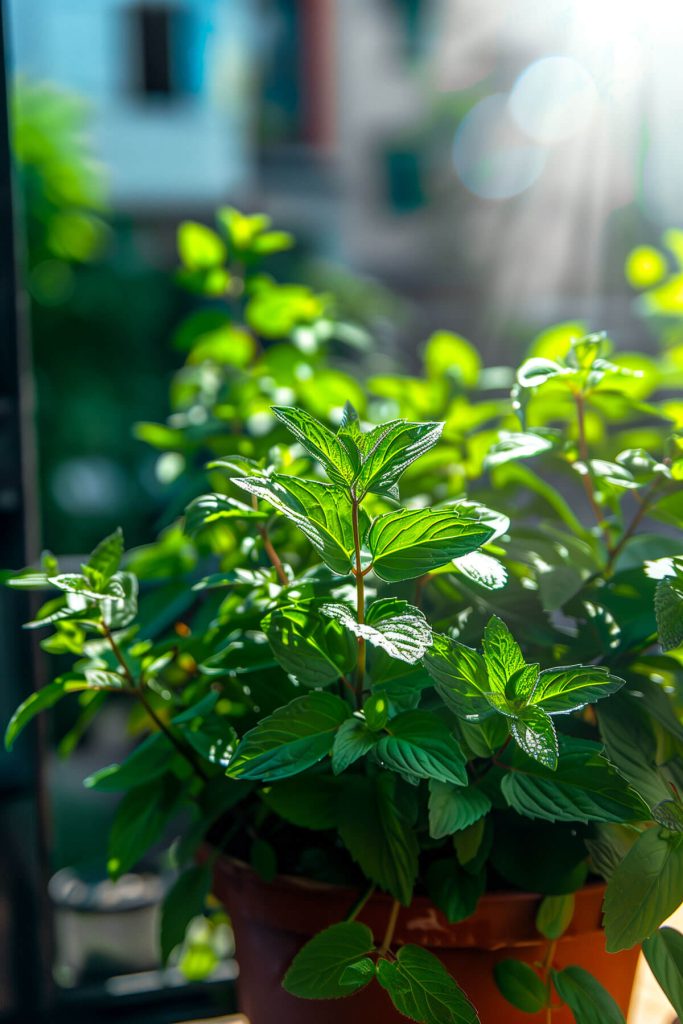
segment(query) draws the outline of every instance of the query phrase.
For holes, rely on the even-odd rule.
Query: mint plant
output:
[[[452,978],[428,949],[394,942],[399,908],[425,892],[451,923],[470,917],[486,889],[517,889],[541,894],[536,926],[545,953],[536,965],[504,959],[491,980],[518,1009],[547,1016],[564,1003],[578,1022],[624,1020],[612,997],[582,968],[555,963],[555,945],[573,921],[574,894],[591,874],[608,880],[605,908],[606,947],[615,952],[641,942],[673,1005],[680,1006],[683,971],[678,933],[658,927],[683,899],[680,689],[683,610],[683,558],[677,533],[652,532],[652,521],[678,527],[683,516],[679,439],[652,360],[612,354],[607,338],[591,335],[570,343],[564,329],[545,337],[513,377],[511,402],[472,391],[486,378],[470,345],[445,331],[429,340],[424,378],[372,377],[359,410],[335,399],[355,385],[289,339],[294,331],[330,332],[332,300],[260,279],[260,250],[290,244],[263,221],[231,213],[220,218],[227,234],[185,231],[181,241],[186,283],[223,304],[190,332],[188,363],[174,384],[175,410],[170,423],[139,428],[179,465],[174,502],[185,491],[186,512],[149,548],[125,555],[120,532],[104,540],[77,573],[62,573],[54,556],[8,580],[11,587],[50,590],[51,597],[29,626],[52,628],[43,648],[73,658],[73,666],[19,707],[6,732],[9,746],[36,714],[72,694],[82,707],[71,745],[109,699],[129,700],[149,732],[123,763],[104,767],[85,782],[93,790],[123,792],[110,837],[109,870],[114,878],[133,867],[185,810],[187,823],[172,851],[179,874],[162,913],[161,942],[165,959],[181,946],[187,922],[204,909],[212,864],[194,862],[201,844],[247,862],[267,882],[280,871],[356,888],[359,897],[347,916],[302,947],[283,980],[287,991],[302,998],[338,998],[378,984],[402,1015],[421,1022],[476,1021],[465,978]],[[375,936],[358,917],[375,888],[393,897],[383,934]],[[197,495],[198,462],[208,458],[211,492]],[[339,414],[315,416],[322,396]],[[380,407],[392,412],[382,423],[371,419]],[[443,421],[422,421],[432,405]],[[283,393],[298,404],[270,404]]]

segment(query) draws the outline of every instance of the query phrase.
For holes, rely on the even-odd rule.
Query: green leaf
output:
[[[273,846],[265,840],[256,836],[252,841],[250,847],[249,863],[256,873],[264,882],[269,883],[273,881],[278,871],[277,855]]]
[[[517,372],[517,381],[522,388],[539,386],[554,378],[566,376],[575,376],[575,371],[564,367],[559,363],[553,360],[540,357],[532,357],[524,362]]]
[[[657,744],[649,718],[624,695],[620,696],[602,705],[598,711],[600,730],[607,756],[619,773],[652,808],[671,798],[671,790],[656,764]]]
[[[375,748],[376,757],[385,765],[410,777],[431,779],[463,786],[467,785],[466,761],[459,744],[446,724],[432,712],[413,710],[398,715],[388,723],[386,730],[389,734],[379,739]]]
[[[307,452],[320,462],[333,483],[348,486],[354,479],[357,469],[357,464],[347,448],[333,432],[304,410],[292,407],[280,407],[274,406],[271,411],[288,429]]]
[[[219,236],[211,229],[202,224],[191,221],[185,221],[179,226],[177,240],[179,256],[185,267],[189,270],[207,270],[220,266],[225,262],[227,255],[225,245]]]
[[[244,503],[220,493],[213,492],[196,497],[185,509],[185,531],[193,537],[206,527],[214,523],[234,519],[244,520],[251,519],[267,519],[267,514],[253,509]]]
[[[287,779],[276,783],[261,791],[261,797],[269,808],[285,820],[299,827],[315,830],[327,830],[335,827],[337,820],[336,802],[339,792],[339,786],[336,780],[324,775],[306,775],[293,779]]]
[[[362,464],[354,482],[354,491],[359,501],[368,492],[383,495],[392,493],[404,471],[417,459],[428,451],[439,441],[444,424],[435,422],[419,423],[397,420],[377,427],[360,438],[357,442],[362,459]]]
[[[164,829],[178,808],[180,793],[177,781],[167,774],[161,783],[155,780],[130,790],[119,803],[109,834],[108,872],[114,880],[132,869],[149,849],[160,839]]]
[[[643,953],[656,979],[679,1018],[683,1017],[683,935],[671,927],[663,927],[643,942]]]
[[[331,751],[335,732],[351,713],[347,704],[338,697],[327,693],[315,691],[297,698],[264,718],[242,738],[228,767],[227,774],[234,778],[257,779],[271,781],[297,774],[316,763]]]
[[[611,876],[607,889],[604,904],[604,921],[608,952],[614,952],[631,947],[651,935],[662,922],[675,911],[683,900],[683,835],[662,835],[658,826],[643,831]]]
[[[335,737],[332,752],[332,769],[335,775],[340,773],[371,750],[376,744],[378,737],[362,720],[354,716],[342,724]]]
[[[422,612],[404,601],[392,599],[385,599],[373,603],[368,610],[365,624],[359,624],[354,613],[345,605],[326,603],[321,606],[322,613],[335,619],[356,636],[385,651],[390,657],[412,664],[420,659],[431,643],[431,630]]]
[[[461,866],[454,856],[433,861],[428,867],[425,879],[429,896],[446,917],[450,924],[470,917],[475,912],[477,904],[485,889],[486,879],[484,870],[473,874]]]
[[[557,766],[558,752],[558,743],[554,725],[552,719],[539,707],[527,706],[511,723],[511,731],[516,741],[523,751],[546,767],[553,769]]]
[[[559,748],[559,760],[556,768],[512,754],[510,760],[512,771],[505,775],[501,783],[501,791],[510,807],[529,818],[553,821],[615,822],[638,821],[647,816],[647,808],[602,755],[600,746],[592,742],[562,736]]]
[[[457,571],[475,583],[489,590],[496,590],[504,587],[508,579],[508,573],[506,568],[497,558],[479,551],[475,551],[454,559],[454,564]]]
[[[488,690],[505,694],[507,684],[512,675],[525,667],[525,662],[518,644],[505,624],[499,617],[494,615],[489,620],[484,630],[483,645],[484,658],[488,674]]]
[[[367,878],[385,889],[406,906],[410,904],[418,868],[418,843],[413,830],[399,814],[396,804],[396,779],[387,772],[374,779],[352,776],[345,779],[338,808],[338,829],[342,841]]]
[[[119,568],[124,549],[123,531],[119,528],[98,544],[89,557],[84,569],[94,570],[106,583]]]
[[[512,460],[529,458],[552,449],[554,441],[549,437],[534,433],[499,431],[499,441],[492,446],[485,459],[485,468],[496,466]]]
[[[542,980],[529,964],[513,959],[506,959],[496,963],[494,967],[494,976],[496,984],[500,992],[507,1001],[521,1011],[531,1014],[539,1013],[547,1004],[548,993]]]
[[[362,988],[375,976],[374,964],[368,955],[375,949],[372,931],[365,925],[354,920],[335,924],[316,935],[297,953],[282,982],[286,991],[295,996],[311,999],[331,999],[347,996]]]
[[[307,601],[278,608],[265,617],[261,624],[279,664],[302,685],[312,687],[321,687],[336,681],[354,666],[357,658],[357,644],[353,637],[335,621],[324,615],[318,614],[318,604],[314,601]]]
[[[160,777],[168,771],[173,759],[174,751],[163,733],[155,733],[148,737],[120,764],[112,764],[97,771],[85,779],[83,784],[87,788],[105,792],[114,791],[124,791],[149,782]]]
[[[624,684],[624,680],[610,674],[609,669],[598,666],[587,666],[573,665],[556,667],[544,670],[540,673],[535,689],[529,699],[532,704],[541,706],[547,714],[565,713],[595,702],[618,691]]]
[[[387,697],[380,693],[375,693],[366,699],[363,705],[363,714],[368,728],[374,732],[379,732],[385,727],[389,717],[389,703]]]
[[[252,494],[267,501],[301,530],[329,567],[339,575],[349,574],[355,551],[351,513],[351,500],[347,489],[318,481],[306,480],[275,474],[267,479],[259,477],[235,477],[231,482]],[[365,530],[367,519],[361,517],[361,530]]]
[[[575,904],[574,893],[559,895],[552,895],[544,897],[538,909],[535,922],[537,930],[546,938],[550,940],[557,940],[563,935],[571,922],[574,914]]]
[[[377,974],[380,984],[387,990],[396,1009],[410,1019],[421,1024],[479,1024],[476,1010],[437,957],[425,949],[410,944],[399,948],[395,961],[380,960],[377,966]]]
[[[479,789],[470,786],[464,788],[432,779],[429,784],[429,833],[432,838],[439,839],[469,827],[488,813],[492,806],[489,797]]]
[[[379,516],[373,522],[368,537],[368,544],[373,556],[373,568],[379,578],[388,582],[398,582],[418,577],[476,549],[489,540],[493,534],[493,528],[456,508],[438,509],[402,509]]]
[[[18,736],[34,717],[42,711],[52,707],[67,694],[88,689],[89,685],[85,679],[75,677],[63,676],[33,693],[19,705],[9,721],[5,734],[5,746],[7,750],[11,750]]]
[[[166,895],[161,907],[160,940],[162,960],[165,964],[174,949],[183,942],[187,926],[193,918],[201,914],[211,886],[211,873],[206,865],[191,867],[180,875]]]
[[[476,386],[481,368],[481,358],[476,348],[461,335],[448,331],[441,330],[434,333],[427,342],[424,357],[425,367],[428,375],[438,379],[445,376],[453,378],[465,387],[472,388]]]
[[[669,799],[661,802],[652,808],[652,819],[664,827],[673,832],[683,832],[683,804],[673,799]]]
[[[675,649],[683,642],[683,588],[679,580],[666,577],[658,582],[655,594],[655,611],[660,644],[664,651]]]
[[[106,596],[101,605],[102,620],[112,629],[121,629],[130,624],[135,618],[137,613],[138,581],[136,576],[129,572],[116,572],[107,585],[107,590],[112,590],[111,596]],[[112,589],[116,585],[116,591]]]
[[[579,967],[572,966],[560,971],[552,971],[553,982],[560,998],[568,1005],[574,1015],[576,1024],[625,1024],[623,1015],[609,992],[587,971]]]
[[[435,681],[437,691],[449,708],[460,718],[476,722],[493,714],[493,708],[485,696],[489,689],[487,670],[485,661],[479,653],[456,640],[440,634],[432,634],[432,645],[424,656],[423,663],[429,674]]]
[[[478,871],[485,861],[490,845],[490,838],[492,834],[490,830],[490,822],[483,818],[479,818],[476,822],[453,835],[453,845],[458,862],[469,871]]]

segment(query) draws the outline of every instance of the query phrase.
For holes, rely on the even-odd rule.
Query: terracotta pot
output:
[[[406,1018],[395,1011],[386,993],[375,983],[352,997],[331,1001],[301,1000],[288,995],[279,984],[296,951],[319,930],[343,919],[357,898],[357,891],[282,875],[266,885],[246,864],[220,856],[214,864],[214,894],[226,906],[233,923],[240,972],[238,986],[239,1006],[253,1024],[350,1024],[405,1024]],[[482,1024],[528,1024],[545,1021],[545,1014],[532,1015],[517,1011],[499,995],[491,973],[497,961],[512,957],[531,963],[542,959],[547,945],[540,939],[533,923],[541,897],[530,893],[487,893],[480,901],[475,915],[452,926],[427,897],[418,897],[399,914],[394,942],[421,945],[436,953],[476,1006]],[[607,955],[600,923],[604,885],[594,884],[577,891],[575,913],[570,927],[558,943],[553,963],[558,968],[576,964],[590,970],[612,994],[625,1015],[628,1009],[639,950]],[[391,898],[378,892],[369,900],[358,919],[370,926],[377,940],[381,940],[392,903]],[[553,1013],[553,1024],[573,1024],[573,1015],[565,1009]]]

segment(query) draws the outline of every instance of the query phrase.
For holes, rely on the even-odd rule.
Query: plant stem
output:
[[[354,573],[356,581],[357,603],[357,621],[359,625],[363,625],[365,621],[365,599],[364,576],[361,560],[361,549],[359,525],[359,501],[353,497],[352,502],[352,522],[355,553],[355,568]],[[358,655],[356,675],[356,698],[358,706],[361,706],[366,663],[366,643],[364,637],[358,637]]]
[[[374,892],[376,887],[374,883],[371,883],[368,887],[356,901],[351,908],[345,919],[346,922],[354,921],[361,912],[368,901]]]
[[[653,481],[641,500],[639,505],[628,526],[615,546],[611,550],[604,572],[608,573],[626,544],[631,538],[642,520],[648,511],[653,497],[656,491],[661,484],[664,478],[660,477]]]
[[[183,758],[190,764],[194,771],[204,782],[208,782],[208,777],[194,752],[157,713],[146,697],[141,683],[135,680],[125,659],[108,625],[102,621],[102,630],[116,659],[123,670],[126,679],[129,685],[127,689],[141,704],[150,718]]]
[[[261,538],[266,553],[272,565],[275,569],[280,584],[285,587],[290,583],[284,570],[283,565],[272,543],[266,527],[258,522],[257,530]],[[256,496],[252,495],[251,503],[255,512],[258,508],[258,501]]]
[[[553,940],[548,942],[546,953],[542,966],[543,978],[546,987],[547,995],[546,1018],[546,1024],[551,1024],[553,1008],[551,1004],[551,987],[550,972],[557,945],[557,940]]]
[[[585,427],[585,399],[583,393],[577,391],[574,396],[577,413],[578,441],[580,456],[586,467],[586,473],[581,475],[584,489],[597,523],[602,533],[608,552],[610,551],[610,542],[609,535],[604,525],[604,515],[597,502],[594,491],[589,462],[589,455]]]
[[[390,948],[392,942],[401,905],[398,900],[394,900],[391,910],[384,937],[378,953],[380,957],[385,956]]]

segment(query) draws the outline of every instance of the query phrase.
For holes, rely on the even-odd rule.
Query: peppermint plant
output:
[[[613,999],[585,969],[557,964],[555,944],[573,923],[575,892],[591,877],[607,881],[604,915],[606,946],[613,953],[639,943],[677,1011],[683,1004],[683,957],[679,933],[660,925],[683,900],[683,732],[680,694],[683,636],[683,477],[679,403],[659,394],[683,359],[672,347],[661,360],[613,352],[607,338],[559,327],[543,334],[517,372],[482,369],[476,350],[459,336],[438,331],[425,347],[425,377],[382,376],[359,382],[326,362],[326,345],[358,343],[330,297],[265,276],[260,261],[293,243],[261,216],[221,210],[217,230],[186,224],[178,237],[184,284],[212,303],[184,323],[176,340],[188,358],[173,385],[173,414],[166,424],[140,424],[137,434],[159,449],[160,474],[173,483],[171,523],[151,546],[126,553],[120,531],[106,538],[75,572],[46,552],[40,565],[8,576],[9,586],[43,592],[48,599],[27,627],[48,632],[41,647],[71,666],[21,704],[6,729],[11,747],[35,715],[65,699],[78,708],[60,749],[71,751],[111,700],[126,702],[141,739],[124,761],[102,767],[85,781],[93,791],[122,794],[109,838],[108,871],[116,879],[170,839],[177,878],[164,903],[159,936],[163,958],[185,963],[191,921],[208,907],[212,858],[223,852],[248,864],[266,883],[278,873],[300,875],[356,890],[346,917],[304,945],[282,981],[299,998],[337,998],[379,985],[404,1017],[426,1024],[477,1021],[464,978],[451,978],[431,951],[395,940],[400,908],[425,893],[450,923],[470,918],[487,888],[537,892],[538,963],[502,960],[491,981],[516,1008],[548,1019],[565,1004],[578,1022],[624,1020]],[[392,897],[382,935],[363,924],[363,906],[376,889]],[[503,380],[513,381],[510,402],[492,392]],[[207,458],[210,491],[199,494]]]

